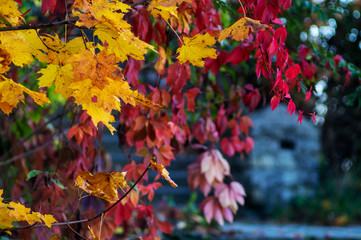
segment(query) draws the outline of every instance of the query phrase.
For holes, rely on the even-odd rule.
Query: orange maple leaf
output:
[[[178,187],[178,185],[170,178],[169,173],[162,164],[159,164],[158,165],[156,156],[153,154],[151,161],[152,166],[156,167],[158,171],[165,180],[173,187]]]
[[[112,110],[116,110],[120,111],[120,98],[124,102],[136,106],[141,103],[144,106],[159,109],[160,106],[147,99],[136,91],[131,90],[130,86],[124,79],[121,68],[117,66],[118,60],[114,54],[109,54],[104,50],[97,54],[88,50],[84,50],[81,54],[74,55],[71,61],[73,65],[74,80],[70,87],[73,90],[71,94],[75,99],[75,101],[78,105],[82,105],[83,109],[90,115],[95,126],[100,122],[106,125],[111,132],[115,131],[115,128],[109,123],[115,121],[114,117],[111,114]]]
[[[223,40],[229,36],[231,36],[233,40],[240,41],[247,40],[249,37],[249,30],[250,28],[252,32],[257,32],[257,31],[266,29],[269,26],[261,23],[259,20],[256,20],[246,17],[244,17],[229,27],[223,30],[222,31],[219,36],[217,41],[219,41]]]

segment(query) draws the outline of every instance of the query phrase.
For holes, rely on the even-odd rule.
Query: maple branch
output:
[[[36,148],[23,153],[13,157],[5,161],[1,162],[0,163],[0,167],[4,165],[6,165],[16,161],[27,156],[31,155],[36,152],[45,148],[49,146],[52,142],[48,142]]]
[[[60,222],[56,223],[52,223],[51,226],[68,226],[73,224],[77,224],[81,223],[90,222],[100,217],[105,214],[113,208],[123,200],[135,187],[144,176],[151,167],[152,166],[151,161],[148,166],[143,172],[133,185],[132,185],[124,195],[109,207],[100,213],[95,216],[91,218],[78,220],[72,221]],[[14,228],[2,229],[0,231],[8,231],[25,229],[32,228],[37,228],[48,227],[44,224],[42,224],[36,225],[32,224],[32,225],[18,227]]]
[[[13,27],[4,27],[0,28],[0,32],[11,31],[21,30],[38,29],[46,28],[61,25],[70,24],[74,24],[77,20],[78,19],[74,19],[70,20],[66,20],[57,22],[53,22],[44,24],[32,25],[25,25]]]

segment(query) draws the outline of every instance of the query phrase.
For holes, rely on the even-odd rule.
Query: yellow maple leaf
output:
[[[61,95],[66,98],[70,97],[73,90],[69,87],[71,84],[74,78],[74,73],[73,73],[71,64],[68,64],[64,66],[49,64],[46,68],[42,69],[37,73],[42,73],[42,76],[38,78],[39,82],[39,87],[49,87],[55,84],[55,93],[59,93]]]
[[[43,36],[41,36],[42,40],[47,48],[46,50],[47,54],[47,59],[43,59],[40,61],[44,62],[49,63],[56,65],[66,65],[68,61],[74,54],[78,54],[79,53],[86,48],[85,47],[82,37],[77,37],[66,43],[60,40],[58,36],[59,35],[52,36],[47,34]]]
[[[169,173],[162,164],[159,164],[158,165],[156,156],[153,154],[151,161],[152,166],[156,167],[159,172],[164,179],[173,187],[178,187],[178,185],[170,178]]]
[[[161,16],[164,20],[168,21],[171,16],[171,15],[177,18],[178,16],[176,1],[174,5],[162,6],[164,5],[158,3],[163,2],[165,1],[161,0],[153,0],[148,7],[148,10],[150,10],[153,17],[157,18],[155,17]]]
[[[74,3],[74,7],[83,11],[81,12],[75,12],[74,15],[80,17],[76,24],[78,26],[85,26],[88,28],[90,28],[101,22],[107,22],[117,28],[124,28],[124,26],[128,26],[125,28],[130,28],[130,26],[123,18],[124,14],[119,12],[127,13],[131,8],[130,6],[119,1],[97,0],[90,1],[80,0],[76,0]]]
[[[0,0],[0,17],[8,22],[13,26],[17,26],[23,23],[24,18],[23,18],[22,14],[18,9],[17,5],[19,5],[13,0]]]
[[[11,61],[16,65],[22,67],[25,65],[30,65],[33,61],[33,50],[37,49],[36,44],[32,46],[26,41],[26,37],[23,35],[27,35],[30,39],[30,36],[35,34],[36,35],[35,31],[9,31],[0,33],[0,40],[1,48],[5,48],[11,57]],[[42,43],[39,38],[37,44]],[[40,48],[45,49],[40,46]]]
[[[78,172],[78,176],[75,181],[75,185],[84,191],[91,195],[102,198],[112,203],[118,200],[118,194],[117,189],[120,188],[127,187],[127,183],[125,179],[126,172],[115,172],[109,173],[105,172],[101,172],[94,175],[90,174],[88,171]]]
[[[41,215],[41,218],[45,225],[49,228],[50,228],[52,223],[57,222],[55,218],[52,215],[48,214],[44,214],[46,215]]]
[[[199,34],[195,35],[193,38],[183,37],[184,44],[179,49],[178,47],[177,52],[179,55],[177,58],[182,64],[188,61],[195,66],[204,67],[204,61],[203,59],[208,57],[213,59],[217,59],[216,49],[208,47],[214,45],[217,41],[207,33],[203,35]]]
[[[240,41],[247,40],[249,37],[249,28],[253,32],[266,29],[268,26],[264,24],[260,24],[262,23],[258,20],[256,20],[246,17],[244,17],[229,27],[223,30],[220,34],[218,38],[218,42],[223,40],[229,36],[231,36],[233,40]]]
[[[24,102],[24,92],[31,96],[35,102],[39,105],[43,106],[43,103],[50,103],[50,100],[47,98],[45,93],[32,91],[21,85],[16,83],[10,79],[7,78],[2,75],[0,75],[0,108],[5,114],[9,114],[12,110],[12,109],[16,107],[19,102],[20,101]]]
[[[128,29],[123,29],[115,30],[108,24],[98,24],[94,33],[94,35],[97,35],[101,41],[107,45],[106,50],[109,54],[113,53],[123,62],[127,60],[129,56],[137,60],[144,60],[144,55],[148,52],[148,48],[153,51],[156,52],[155,48],[151,45],[141,40],[137,37]]]
[[[7,50],[0,45],[0,73],[4,73],[8,71],[10,68],[9,66],[11,63],[12,62],[11,57]]]
[[[154,18],[160,16],[167,21],[168,21],[171,15],[177,18],[178,18],[178,13],[177,9],[178,9],[177,5],[179,5],[183,2],[191,2],[191,0],[153,0],[148,7],[148,11],[149,9]]]
[[[14,222],[21,221],[26,221],[30,224],[43,221],[44,222],[46,226],[50,228],[52,223],[56,222],[55,218],[51,215],[50,214],[46,214],[44,215],[38,212],[31,212],[31,209],[26,207],[23,205],[19,203],[14,202],[4,203],[3,200],[2,195],[3,191],[4,190],[0,189],[0,229],[11,228],[13,227],[12,223]]]

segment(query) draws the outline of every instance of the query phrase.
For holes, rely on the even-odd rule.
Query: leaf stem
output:
[[[170,24],[170,23],[167,22],[169,21],[165,21],[172,30],[176,35],[181,43],[182,43],[182,46],[184,44],[177,32],[175,30]]]

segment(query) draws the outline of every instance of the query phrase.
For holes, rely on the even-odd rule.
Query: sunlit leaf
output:
[[[209,47],[216,43],[215,39],[207,33],[203,35],[199,34],[195,35],[193,38],[183,37],[184,44],[179,48],[177,49],[177,53],[179,53],[178,59],[181,64],[185,63],[188,61],[196,66],[203,67],[204,65],[204,58],[208,58],[207,57],[215,59],[217,58],[216,49]]]
[[[87,170],[83,172],[79,172],[77,177],[75,181],[75,185],[84,191],[91,195],[102,198],[112,203],[118,200],[118,194],[117,189],[122,188],[127,186],[127,183],[125,179],[126,172],[115,172],[109,173],[105,172],[101,172],[94,175],[90,174]]]

